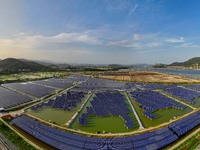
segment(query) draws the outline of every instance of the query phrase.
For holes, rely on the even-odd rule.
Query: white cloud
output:
[[[84,34],[74,33],[62,33],[55,36],[47,38],[49,39],[54,40],[57,42],[70,43],[74,42],[78,42],[90,44],[101,44],[101,41],[99,40],[95,37],[93,37],[85,33]]]
[[[121,40],[123,41],[110,42],[107,44],[105,45],[108,46],[117,46],[126,47],[130,47],[137,48],[138,49],[142,47],[142,45],[140,43],[136,42],[135,42],[132,40]]]
[[[131,15],[132,14],[137,10],[138,6],[139,5],[135,3],[134,4],[132,0],[116,0],[112,1],[108,0],[105,0],[104,3],[105,5],[105,9],[110,12],[113,12],[118,13],[123,11],[128,13],[127,14],[127,15]]]
[[[155,35],[148,35],[134,34],[132,39],[123,40],[119,41],[109,42],[105,45],[110,46],[115,46],[128,47],[132,47],[138,49],[144,48],[148,48],[157,47],[162,45],[162,43],[155,39]]]
[[[128,15],[129,15],[135,12],[138,6],[136,3],[130,11],[129,11]]]
[[[184,44],[173,46],[176,48],[200,48],[200,45],[195,44],[192,42],[187,42],[183,43]]]
[[[140,40],[141,38],[142,37],[138,34],[134,34],[133,36],[133,40]]]
[[[164,40],[167,42],[172,43],[180,43],[185,42],[183,37],[179,37],[179,39],[175,39],[173,38]]]
[[[25,33],[17,33],[19,34],[14,34],[13,38],[7,39],[0,39],[0,45],[1,49],[3,48],[7,48],[16,47],[24,49],[24,48],[29,49],[37,48],[41,46],[41,45],[53,43],[75,43],[73,44],[79,43],[83,43],[93,45],[97,45],[102,44],[102,42],[94,36],[92,36],[87,33],[62,33],[52,36],[34,35],[28,35]]]
[[[142,54],[147,54],[157,52],[163,51],[164,50],[157,49],[155,50],[150,50],[140,51],[137,53]]]
[[[86,33],[61,33],[53,36],[33,35],[28,35],[25,33],[20,33],[13,35],[13,37],[9,39],[0,39],[0,56],[1,58],[12,57],[21,58],[23,57],[29,59],[27,58],[36,59],[45,59],[61,61],[62,60],[63,62],[67,60],[67,61],[71,62],[76,59],[78,61],[80,55],[84,56],[88,55],[86,56],[92,55],[93,51],[82,49],[84,48],[78,47],[75,45],[78,43],[83,43],[93,45],[97,45],[101,44],[101,41],[96,38],[95,36],[91,36],[89,33],[85,32]],[[74,46],[68,46],[68,43]],[[51,48],[52,45],[56,47]]]

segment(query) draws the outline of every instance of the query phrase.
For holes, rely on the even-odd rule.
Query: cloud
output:
[[[98,45],[103,43],[96,37],[94,36],[89,35],[86,31],[86,33],[62,33],[55,35],[51,36],[35,35],[27,35],[26,33],[22,33],[14,34],[12,38],[8,39],[0,39],[0,43],[1,47],[13,47],[11,46],[17,47],[32,48],[40,46],[45,44],[52,43],[72,43],[82,43],[92,45]]]
[[[200,48],[200,45],[195,44],[192,42],[187,42],[183,43],[184,44],[173,46],[176,48]]]
[[[144,48],[148,48],[157,47],[162,45],[162,43],[155,39],[154,35],[147,35],[135,34],[134,33],[133,38],[119,41],[109,42],[105,45],[108,46],[115,46],[128,47],[132,47],[138,49]]]
[[[171,43],[180,43],[185,42],[183,37],[178,38],[180,39],[172,39],[174,38],[170,39],[166,39],[165,41]]]
[[[157,47],[163,45],[161,43],[157,42],[150,42],[145,44],[147,45],[145,46],[150,47]]]
[[[137,53],[142,54],[147,54],[157,52],[163,51],[164,50],[157,49],[155,50],[150,50],[140,51]]]
[[[129,15],[130,15],[135,12],[138,6],[138,4],[135,4],[132,9],[131,8],[128,14]]]
[[[93,37],[87,34],[71,33],[62,33],[55,36],[47,38],[49,39],[54,40],[57,42],[69,43],[76,42],[91,44],[95,44],[96,45],[101,44],[101,41],[99,40],[95,37]]]
[[[21,58],[23,57],[29,59],[29,58],[34,59],[41,59],[54,60],[66,62],[66,60],[70,62],[74,61],[78,62],[80,57],[84,56],[88,56],[88,57],[93,54],[93,51],[89,50],[87,50],[77,45],[80,43],[91,45],[99,45],[103,43],[96,37],[87,32],[84,33],[62,33],[55,35],[51,36],[37,35],[29,35],[25,33],[22,33],[14,34],[12,38],[6,39],[0,39],[0,56],[1,58],[12,57]]]
[[[140,40],[141,38],[142,37],[138,34],[134,34],[133,36],[133,40]]]
[[[123,41],[110,42],[107,44],[105,45],[108,46],[116,46],[129,47],[133,47],[138,49],[142,47],[142,45],[141,44],[137,42],[138,43],[134,43],[134,41],[130,40],[121,40]]]
[[[138,7],[138,4],[133,3],[133,1],[131,0],[116,0],[112,1],[108,0],[105,0],[104,2],[106,10],[110,12],[120,13],[121,12],[125,12],[125,14],[130,15],[136,11]]]

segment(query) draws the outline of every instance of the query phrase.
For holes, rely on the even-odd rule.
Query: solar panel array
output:
[[[43,124],[37,121],[32,119],[27,116],[23,115],[13,120],[12,123],[13,123],[31,135],[49,145],[55,148],[63,150],[75,150],[80,149],[97,150],[113,149],[128,150],[132,149],[143,150],[147,150],[158,149],[163,147],[173,142],[178,139],[178,136],[173,133],[169,128],[165,127],[158,130],[143,134],[139,135],[132,136],[126,137],[110,138],[106,138],[88,137],[80,135],[74,134],[59,130]]]
[[[125,102],[124,101],[125,98],[124,97],[121,93],[112,93],[105,92],[101,93],[95,93],[96,97],[93,97],[93,101],[90,101],[91,104],[94,111],[97,117],[98,116],[105,116],[109,115],[114,116],[119,116],[124,120],[126,121],[125,125],[127,128],[131,128],[135,126],[135,125],[133,122],[133,118],[132,118],[127,114],[131,112],[132,111],[127,108],[128,104]],[[86,117],[81,117],[83,118],[79,119],[79,124],[82,125],[87,125],[86,121],[85,121],[88,115],[88,117],[90,116],[88,112]]]
[[[190,88],[198,91],[199,89],[200,91],[200,85],[198,84],[193,84],[191,85],[185,85],[186,88]]]
[[[160,84],[146,83],[141,83],[131,82],[127,82],[126,85],[126,89],[131,91],[135,91],[148,90],[162,89],[174,87],[178,86],[176,85],[168,85]]]
[[[120,90],[133,91],[147,90],[162,89],[174,87],[176,87],[176,85],[171,85],[155,84],[145,83],[127,82],[123,82],[111,80],[105,79],[94,78],[90,78],[85,82],[81,83],[82,84],[78,85],[80,87],[78,88],[74,88],[75,90],[88,91],[116,91]]]
[[[86,96],[84,95],[87,93],[73,91],[69,91],[65,94],[61,94],[63,95],[56,97],[55,101],[54,99],[49,100],[46,104],[46,102],[44,102],[35,106],[31,107],[32,110],[37,110],[39,108],[43,108],[41,107],[45,106],[53,108],[68,110],[71,110],[72,107],[76,107],[78,102],[81,102],[81,99]]]
[[[165,91],[171,94],[171,95],[179,97],[180,99],[187,100],[191,103],[194,104],[196,101],[194,99],[200,96],[200,93],[195,91],[193,91],[179,87],[175,87],[175,88],[164,89],[164,91]]]
[[[136,99],[135,101],[140,104],[142,105],[138,107],[146,111],[146,112],[142,113],[149,118],[152,119],[156,118],[157,116],[151,113],[152,112],[156,110],[159,110],[172,107],[174,108],[183,109],[186,107],[182,105],[180,105],[175,101],[165,96],[158,92],[154,91],[144,91],[142,92],[131,92],[130,94]]]
[[[87,80],[89,77],[81,75],[79,75],[73,74],[75,75],[71,75],[67,76],[67,77],[75,82],[79,82]]]
[[[47,79],[49,80],[45,80],[31,81],[34,83],[44,85],[50,86],[58,88],[67,88],[72,86],[73,85],[73,81],[68,79]]]
[[[23,95],[19,93],[13,91],[0,87],[0,108],[5,108],[18,105],[32,100],[31,98],[25,95]]]
[[[125,83],[125,82],[114,81],[112,80],[102,79],[94,78],[90,78],[85,82],[83,82],[77,86],[79,86],[79,88],[75,88],[73,89],[84,91],[114,91],[120,89],[124,89]]]
[[[87,113],[83,113],[82,116],[83,117],[79,117],[79,125],[87,125],[87,117],[92,116],[96,115],[95,114],[95,113],[92,107],[86,107],[87,111]]]
[[[3,86],[16,90],[17,90],[24,93],[37,97],[38,97],[38,98],[52,93],[55,92],[55,89],[47,87],[41,85],[35,84],[28,82],[24,83],[13,83],[3,84]]]
[[[186,133],[195,127],[200,124],[200,111],[197,112],[193,114],[178,121],[174,122],[169,125],[169,128],[173,130],[178,136],[180,136]]]

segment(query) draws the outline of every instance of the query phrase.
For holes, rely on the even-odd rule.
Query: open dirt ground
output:
[[[150,71],[107,71],[109,72],[105,72],[97,76],[100,78],[111,79],[125,81],[145,82],[149,82],[162,83],[160,82],[167,83],[200,83],[200,81],[198,80],[190,79],[180,76],[171,75],[167,74],[154,72]]]

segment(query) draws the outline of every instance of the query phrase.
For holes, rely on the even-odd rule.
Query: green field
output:
[[[32,115],[49,122],[50,119],[53,123],[54,122],[59,125],[62,126],[69,121],[72,117],[80,108],[82,104],[83,104],[87,97],[87,96],[86,94],[85,98],[82,99],[82,103],[77,103],[77,107],[75,109],[74,107],[69,111],[61,109],[56,109],[48,107],[39,108],[39,109],[35,111],[36,110],[30,110],[32,109],[27,110],[27,113]]]
[[[138,129],[139,127],[138,123],[133,112],[132,112],[131,106],[129,104],[127,99],[123,100],[128,104],[128,109],[130,109],[131,111],[128,115],[132,117],[135,120],[133,121],[136,126],[130,129],[128,129],[125,125],[125,121],[121,118],[118,116],[105,116],[101,117],[91,116],[87,118],[87,123],[89,124],[85,126],[81,126],[80,127],[78,118],[83,114],[81,113],[87,113],[86,107],[91,106],[90,102],[96,94],[92,94],[92,95],[85,105],[83,109],[81,111],[73,121],[69,127],[70,128],[87,132],[94,133],[100,132],[103,133],[122,133],[134,131]],[[183,110],[180,110],[172,108],[154,111],[153,113],[158,117],[152,120],[143,115],[144,110],[143,110],[139,108],[140,104],[136,103],[134,99],[128,94],[129,97],[133,105],[145,128],[157,126],[158,125],[169,121],[175,117],[181,116],[188,113],[192,111],[191,107],[187,107]],[[46,107],[41,108],[43,109],[39,109],[36,111],[28,109],[27,113],[49,122],[49,120],[50,120],[61,126],[64,126],[80,108],[82,104],[85,100],[87,96],[82,100],[82,103],[78,103],[76,108],[73,108],[69,111],[65,111],[61,109],[57,109]],[[198,100],[196,104],[196,105],[200,105],[200,100]]]
[[[193,104],[192,105],[189,101],[178,99],[179,100],[194,107],[199,108],[200,106],[200,97],[193,100],[197,101]]]
[[[109,132],[113,133],[117,133],[128,132],[136,130],[140,127],[139,126],[136,119],[135,118],[134,114],[132,112],[128,115],[130,116],[134,119],[134,123],[136,126],[130,129],[126,129],[128,128],[124,125],[125,121],[121,118],[118,116],[110,116],[100,117],[92,116],[88,118],[87,119],[88,125],[84,126],[80,126],[79,124],[78,117],[81,116],[82,113],[87,113],[86,107],[91,106],[89,101],[92,100],[95,95],[93,93],[93,96],[89,99],[87,103],[81,112],[74,121],[71,125],[70,127],[74,129],[80,130],[92,133],[96,133],[98,131],[102,133],[109,133]],[[125,99],[125,102],[128,103],[127,99]],[[128,108],[131,109],[131,108],[128,104]]]
[[[195,99],[193,99],[197,102],[193,104],[192,104],[187,100],[180,99],[180,98],[172,95],[164,91],[161,91],[164,93],[168,95],[177,99],[178,100],[190,105],[194,107],[199,108],[200,106],[200,97],[199,97]]]
[[[187,106],[184,110],[180,110],[172,108],[171,108],[160,110],[158,110],[152,113],[154,114],[158,117],[152,120],[148,118],[144,115],[143,116],[143,112],[145,112],[145,111],[139,108],[140,104],[136,103],[134,99],[129,95],[129,97],[131,101],[134,106],[134,107],[138,114],[142,122],[144,127],[146,128],[156,126],[158,125],[166,122],[169,121],[175,117],[181,116],[188,113],[192,111],[194,109],[192,109],[188,107]]]

